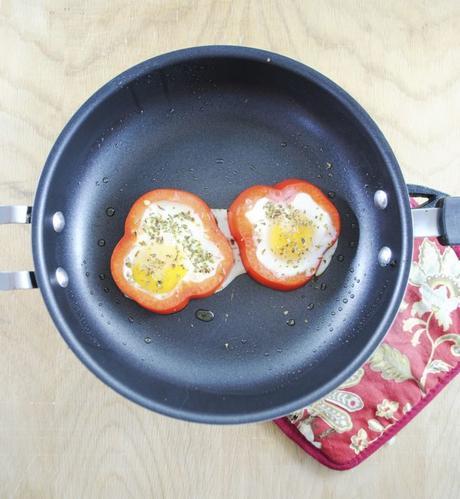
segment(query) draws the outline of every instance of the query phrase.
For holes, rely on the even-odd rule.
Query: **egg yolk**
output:
[[[269,247],[272,253],[278,257],[286,261],[296,261],[306,254],[312,243],[313,235],[313,227],[310,225],[298,225],[293,227],[289,227],[282,225],[276,224],[271,227],[269,234]]]
[[[179,284],[187,273],[187,269],[183,264],[183,256],[176,247],[162,244],[145,246],[137,252],[132,265],[132,276],[135,282],[144,290],[157,294],[167,293],[175,289]]]

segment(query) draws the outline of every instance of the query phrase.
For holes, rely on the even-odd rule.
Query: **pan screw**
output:
[[[388,196],[386,192],[382,190],[377,190],[374,195],[374,203],[376,207],[381,209],[384,210],[388,205]]]
[[[65,226],[65,219],[63,213],[59,211],[59,212],[54,213],[53,217],[52,218],[52,223],[54,231],[58,233],[62,232]]]
[[[56,280],[59,286],[63,288],[67,287],[69,283],[69,278],[67,273],[62,267],[58,267],[56,270],[55,274]]]
[[[380,265],[380,266],[384,267],[388,265],[391,261],[392,257],[392,252],[390,248],[386,246],[385,246],[380,249],[380,250],[378,254],[378,261]]]

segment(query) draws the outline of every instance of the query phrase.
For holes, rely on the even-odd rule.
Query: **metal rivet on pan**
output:
[[[65,218],[62,212],[55,212],[52,218],[52,224],[54,229],[56,233],[62,232],[65,226]]]
[[[388,265],[391,261],[392,257],[392,252],[390,248],[386,246],[385,246],[380,249],[380,250],[378,254],[378,261],[380,265],[380,266],[384,267]]]
[[[55,275],[57,283],[63,288],[67,287],[69,283],[69,278],[67,273],[62,267],[58,267],[56,270]]]
[[[375,206],[383,210],[387,207],[388,203],[388,196],[386,192],[382,190],[377,190],[374,195],[374,202]]]

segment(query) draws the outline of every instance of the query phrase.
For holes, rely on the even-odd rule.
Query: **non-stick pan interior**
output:
[[[382,136],[361,109],[334,85],[300,64],[266,52],[226,48],[188,50],[149,61],[114,80],[85,104],[64,131],[49,158],[37,192],[34,220],[34,253],[40,287],[60,331],[82,360],[102,379],[127,396],[148,407],[177,417],[210,422],[244,422],[275,417],[315,400],[349,376],[377,346],[396,311],[404,288],[411,246],[407,204],[398,167]],[[280,292],[261,286],[243,274],[223,291],[207,299],[192,301],[183,312],[161,317],[143,309],[120,293],[111,277],[109,267],[111,252],[123,233],[124,221],[132,203],[144,192],[161,187],[184,189],[199,195],[213,208],[226,208],[241,190],[255,184],[272,184],[290,177],[304,178],[328,193],[340,212],[343,226],[336,255],[325,274],[297,291]],[[384,268],[378,264],[377,254],[384,245],[392,248],[394,263]],[[378,188],[389,194],[389,206],[383,211],[374,207],[373,195]],[[63,213],[67,224],[61,233],[54,232],[50,218],[57,210]],[[62,289],[53,277],[59,265],[69,274],[69,287]],[[199,307],[214,311],[215,319],[204,323],[194,316]]]

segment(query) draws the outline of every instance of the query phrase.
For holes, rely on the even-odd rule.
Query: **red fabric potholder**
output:
[[[338,388],[319,401],[286,417],[274,421],[284,433],[318,461],[332,469],[343,470],[356,466],[378,449],[401,429],[457,375],[460,369],[460,247],[442,247],[435,238],[415,240],[414,253],[408,288],[395,321],[381,344],[366,364]]]

